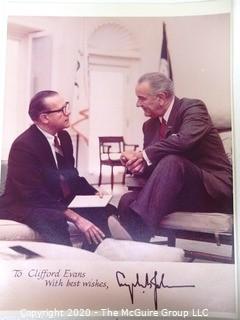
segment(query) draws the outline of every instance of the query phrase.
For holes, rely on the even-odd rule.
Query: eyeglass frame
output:
[[[54,110],[50,110],[42,111],[41,114],[49,114],[58,112],[62,112],[64,115],[68,115],[69,113],[69,110],[68,112],[66,111],[71,109],[70,108],[70,103],[67,101],[64,105],[64,106],[58,109]]]

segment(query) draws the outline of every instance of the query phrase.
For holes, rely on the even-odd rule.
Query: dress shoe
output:
[[[133,240],[131,236],[127,231],[121,224],[117,218],[116,216],[111,215],[108,219],[108,223],[109,229],[111,233],[113,239],[124,240]]]

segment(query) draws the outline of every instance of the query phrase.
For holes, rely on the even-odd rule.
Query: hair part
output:
[[[143,82],[148,82],[150,86],[151,90],[151,94],[155,95],[156,94],[164,92],[165,93],[170,97],[174,95],[174,88],[173,81],[169,78],[164,75],[164,74],[157,72],[153,72],[151,73],[147,73],[143,75],[139,78],[138,83],[139,84]]]
[[[58,95],[58,92],[50,90],[45,90],[37,93],[33,96],[30,102],[29,107],[28,113],[30,117],[33,121],[37,121],[38,120],[40,115],[42,112],[48,110],[46,109],[47,107],[45,102],[45,98],[50,97],[56,95]]]

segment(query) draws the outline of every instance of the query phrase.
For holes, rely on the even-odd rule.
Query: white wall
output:
[[[31,96],[41,90],[49,89],[52,84],[51,78],[52,60],[52,37],[48,35],[49,36],[34,37],[32,38],[31,63],[31,88],[30,93],[31,91]]]
[[[17,129],[17,124],[21,115],[18,109],[18,102],[15,96],[12,91],[14,87],[17,92],[19,88],[17,79],[19,74],[19,48],[20,44],[19,41],[9,39],[7,42],[7,49],[8,47],[7,54],[6,68],[5,87],[6,93],[5,106],[3,116],[5,120],[3,124],[2,155],[2,160],[7,160],[9,152],[10,146],[15,138],[20,132]],[[14,74],[16,77],[9,77],[8,74]],[[11,130],[8,128],[11,127]]]
[[[33,29],[37,29],[40,33],[39,35],[50,35],[52,38],[52,81],[50,89],[54,89],[60,91],[66,98],[71,100],[73,93],[73,81],[75,72],[76,52],[82,46],[81,39],[83,31],[81,27],[81,19],[76,18],[40,17],[9,17],[9,23],[12,23],[26,26]],[[36,31],[36,36],[39,36]],[[30,34],[34,36],[34,33]]]
[[[229,16],[223,15],[215,16],[191,17],[185,19],[181,18],[170,19],[168,26],[169,32],[169,44],[172,55],[174,77],[176,88],[176,93],[181,96],[196,97],[201,99],[206,103],[211,114],[216,124],[220,125],[223,118],[230,120],[230,23]]]

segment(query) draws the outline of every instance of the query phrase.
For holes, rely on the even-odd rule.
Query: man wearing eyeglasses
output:
[[[85,178],[79,176],[74,166],[73,148],[70,136],[65,129],[69,127],[69,103],[65,101],[61,95],[54,91],[41,91],[32,98],[29,107],[29,115],[34,123],[14,141],[10,151],[8,163],[8,173],[4,195],[0,199],[0,214],[2,218],[15,220],[26,224],[39,233],[44,241],[66,245],[71,245],[67,221],[73,222],[86,239],[84,248],[92,250],[101,242],[104,237],[110,235],[107,222],[108,216],[114,213],[116,208],[109,204],[104,208],[88,208],[72,210],[68,209],[68,205],[76,194],[87,195],[99,194],[97,190],[90,185]]]

